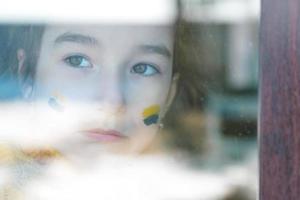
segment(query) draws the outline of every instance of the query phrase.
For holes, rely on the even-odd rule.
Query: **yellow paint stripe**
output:
[[[146,118],[152,115],[157,114],[158,114],[160,110],[160,106],[158,105],[155,105],[151,106],[147,108],[143,111],[143,117]]]

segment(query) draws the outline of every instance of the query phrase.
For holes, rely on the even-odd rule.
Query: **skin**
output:
[[[37,67],[34,86],[31,98],[46,105],[50,97],[55,97],[58,104],[64,109],[53,113],[59,117],[72,115],[77,117],[66,140],[70,146],[64,141],[60,148],[67,152],[70,151],[78,153],[74,148],[74,144],[78,145],[81,153],[95,151],[95,148],[114,149],[123,152],[139,151],[147,146],[158,131],[158,124],[144,125],[142,112],[150,106],[156,105],[160,107],[159,116],[159,121],[161,121],[173,99],[176,91],[176,76],[172,76],[173,28],[166,26],[72,26],[60,25],[58,26],[47,26],[42,39],[40,54]],[[100,141],[87,137],[82,131],[91,129],[114,130],[119,132],[123,138],[114,142]],[[50,110],[54,107],[48,106]]]

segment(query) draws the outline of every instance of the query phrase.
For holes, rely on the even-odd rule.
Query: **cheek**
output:
[[[129,111],[127,121],[128,125],[132,125],[134,129],[144,129],[144,131],[151,130],[156,130],[160,121],[161,117],[161,108],[163,108],[163,104],[158,104],[155,102],[151,102],[153,103],[141,103],[141,104],[134,107],[129,107]]]
[[[159,120],[159,116],[160,106],[162,105],[154,104],[148,104],[144,103],[133,109],[134,113],[134,119],[130,120],[131,122],[135,120],[135,123],[133,127],[134,128],[129,131],[130,133],[130,147],[131,151],[138,152],[142,151],[143,150],[149,146],[153,141],[158,132],[159,126],[158,127]]]
[[[165,106],[166,101],[169,89],[169,82],[157,81],[152,80],[151,82],[146,81],[143,83],[137,84],[129,88],[131,89],[126,93],[128,94],[127,99],[127,106],[128,110],[131,114],[135,120],[133,120],[141,126],[146,127],[150,127],[155,126],[159,123],[160,115],[163,110]]]
[[[57,92],[53,92],[49,98],[48,101],[48,105],[53,109],[57,111],[62,111],[60,112],[64,111],[65,107],[65,97],[59,93]]]
[[[74,102],[81,101],[85,101],[90,99],[94,96],[95,86],[93,79],[91,80],[90,76],[85,76],[69,73],[63,70],[57,70],[56,73],[48,73],[47,78],[42,79],[43,76],[37,77],[35,97],[38,99],[43,98],[49,98],[53,97],[53,103],[55,99],[61,101],[61,99],[65,99],[65,102],[69,101]]]
[[[145,108],[142,113],[143,121],[146,126],[149,126],[153,124],[157,124],[159,120],[160,109],[160,105],[156,104],[150,106]]]
[[[166,100],[168,93],[170,85],[170,81],[168,77],[164,78],[157,77],[159,78],[144,78],[143,80],[139,81],[129,81],[124,91],[128,104],[134,104],[138,105],[142,103],[144,108],[151,105],[156,104],[163,104]]]

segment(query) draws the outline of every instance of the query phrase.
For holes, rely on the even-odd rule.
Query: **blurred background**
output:
[[[149,152],[157,154],[169,153],[174,156],[185,165],[186,169],[200,175],[201,182],[205,184],[198,187],[201,197],[192,199],[241,200],[252,200],[257,198],[258,184],[258,148],[257,144],[258,82],[258,40],[260,9],[260,0],[178,0],[180,18],[178,26],[175,54],[175,64],[186,69],[180,78],[181,86],[174,104],[164,122],[164,128],[160,136]],[[15,89],[8,88],[7,84],[11,77],[7,76],[0,76],[1,100],[10,100],[18,94]],[[6,26],[0,26],[0,49],[9,49],[10,35]],[[1,51],[0,65],[5,66],[5,60],[11,52]],[[1,70],[8,70],[2,66]],[[17,87],[12,84],[8,84],[12,87]]]
[[[178,94],[188,97],[171,112],[168,123],[169,135],[173,139],[170,145],[179,149],[190,157],[189,163],[191,167],[204,172],[208,171],[223,172],[219,175],[231,182],[237,188],[220,199],[232,200],[255,199],[258,186],[257,123],[258,101],[258,41],[260,10],[260,0],[180,0],[182,21],[180,22],[177,61],[180,67],[186,67],[192,73],[185,73],[186,77],[182,77],[182,81],[189,80],[195,80],[188,94]],[[216,193],[219,188],[215,188]]]

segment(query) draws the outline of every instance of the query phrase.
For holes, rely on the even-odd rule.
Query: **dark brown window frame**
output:
[[[293,200],[300,199],[300,0],[261,0],[260,48],[260,103],[259,126],[260,160],[260,184],[259,199],[264,200]]]

